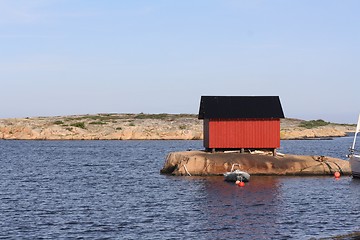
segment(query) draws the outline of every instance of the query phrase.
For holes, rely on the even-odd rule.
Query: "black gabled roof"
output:
[[[284,118],[284,115],[279,97],[277,96],[202,96],[201,98],[198,119],[224,118]]]

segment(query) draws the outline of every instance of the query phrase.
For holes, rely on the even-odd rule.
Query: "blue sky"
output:
[[[200,95],[280,95],[286,117],[305,119],[320,119],[343,123],[355,123],[359,112],[360,64],[360,1],[340,0],[264,0],[194,0],[190,1],[160,0],[143,1],[91,0],[0,0],[0,118],[46,116],[103,113],[198,113]]]

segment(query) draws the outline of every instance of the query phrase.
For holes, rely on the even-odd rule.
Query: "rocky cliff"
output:
[[[196,115],[188,114],[98,114],[94,115],[82,115],[68,116],[46,117],[23,118],[11,119],[0,119],[0,139],[61,140],[159,140],[168,140],[172,139],[185,140],[195,140],[203,138],[203,124],[201,120],[198,120]],[[302,126],[304,121],[296,119],[281,119],[281,139],[288,139],[320,138],[345,136],[347,132],[355,131],[355,126],[335,124],[328,123],[324,126],[306,127]]]

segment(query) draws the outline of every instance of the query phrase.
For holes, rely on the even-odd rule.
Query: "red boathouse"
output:
[[[276,153],[276,148],[280,148],[280,118],[284,118],[284,116],[280,100],[278,96],[202,96],[200,104],[199,114],[198,118],[203,119],[204,147],[209,151],[234,149],[243,151],[246,149],[254,150],[255,149],[269,149]]]

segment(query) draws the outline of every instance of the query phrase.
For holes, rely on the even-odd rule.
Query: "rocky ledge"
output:
[[[331,175],[337,171],[344,175],[350,175],[351,173],[349,162],[345,160],[323,156],[310,156],[283,154],[279,154],[275,157],[270,153],[262,152],[246,153],[232,152],[224,153],[222,152],[212,153],[201,151],[185,151],[183,152],[172,152],[167,157],[164,165],[160,172],[164,174],[181,175],[197,175],[201,176],[208,175],[221,175],[226,172],[230,171],[233,164],[240,164],[240,169],[254,175]]]
[[[45,117],[33,117],[6,119],[0,119],[0,139],[58,140],[171,140],[197,140],[203,138],[203,122],[197,119],[197,115],[193,114],[141,114],[106,114],[84,115]],[[317,138],[338,137],[345,136],[347,132],[351,132],[355,131],[355,125],[345,125],[329,123],[320,120],[321,124],[314,125],[308,124],[314,122],[288,118],[286,119],[281,119],[281,139],[296,139]]]

